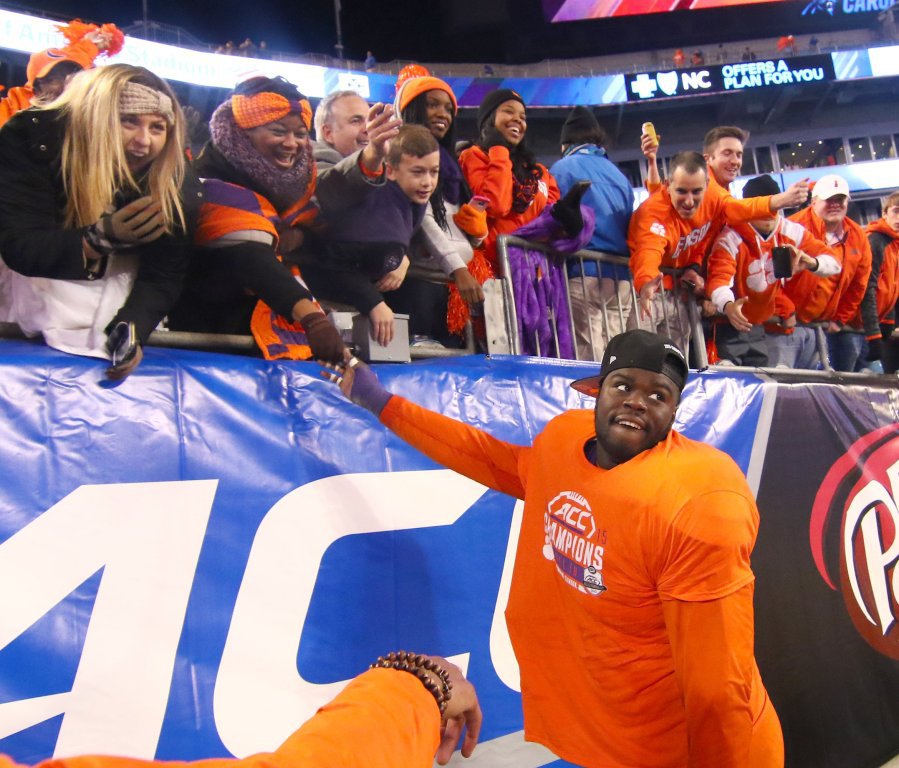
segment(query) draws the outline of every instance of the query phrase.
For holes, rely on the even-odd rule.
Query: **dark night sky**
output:
[[[854,17],[800,16],[806,1],[777,2],[696,12],[686,11],[609,20],[549,25],[543,21],[541,0],[341,0],[343,37],[346,57],[361,60],[370,48],[379,60],[502,62],[522,63],[550,58],[588,56],[656,48],[690,47],[785,34],[822,33],[839,25],[856,27],[874,22],[863,14]],[[333,54],[336,37],[333,0],[211,0],[148,0],[149,19],[182,27],[202,41],[215,44],[231,40],[237,44],[247,36],[256,42],[265,39],[272,50]],[[60,15],[127,26],[143,17],[141,0],[23,0],[30,5]]]
[[[147,0],[149,19],[181,27],[205,42],[216,43],[232,40],[237,44],[247,36],[255,41],[266,40],[270,48],[289,51],[333,54],[336,40],[334,0],[300,0],[296,2],[281,0],[213,0],[209,2],[189,0]],[[341,17],[346,55],[359,59],[365,58],[366,49],[371,48],[379,59],[386,61],[395,58],[434,58],[434,54],[442,52],[440,25],[432,21],[442,0],[391,0],[376,3],[369,0],[343,0]],[[78,16],[94,22],[111,21],[120,26],[126,26],[142,18],[142,0],[23,0],[23,2],[55,14]]]

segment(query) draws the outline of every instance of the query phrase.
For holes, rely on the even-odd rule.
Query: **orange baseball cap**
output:
[[[47,76],[56,65],[65,62],[71,62],[77,65],[82,69],[86,69],[92,66],[93,61],[85,61],[85,57],[78,52],[65,49],[52,48],[33,53],[29,59],[26,71],[28,85],[33,85],[34,81]]]

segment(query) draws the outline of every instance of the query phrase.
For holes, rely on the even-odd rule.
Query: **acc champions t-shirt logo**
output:
[[[824,581],[834,590],[838,589],[831,574],[839,571],[839,587],[847,609],[858,632],[880,654],[899,660],[899,519],[899,425],[894,424],[874,431],[858,440],[829,470],[816,496],[810,523],[810,543],[816,566]]]
[[[544,516],[545,539],[543,553],[546,558],[555,562],[557,571],[566,583],[584,593],[599,597],[607,588],[603,581],[602,569],[605,539],[605,531],[599,529],[589,503],[582,495],[572,491],[563,491],[550,501]]]

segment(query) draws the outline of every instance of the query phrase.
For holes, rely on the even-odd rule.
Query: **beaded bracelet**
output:
[[[381,656],[369,668],[387,668],[407,672],[415,676],[433,696],[442,716],[451,697],[452,685],[447,671],[435,662],[420,654],[414,654],[403,651],[389,653],[385,656]],[[429,672],[435,674],[440,680],[439,687]]]

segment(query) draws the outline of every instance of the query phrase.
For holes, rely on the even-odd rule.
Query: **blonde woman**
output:
[[[192,231],[202,195],[200,182],[184,163],[184,120],[178,101],[167,83],[145,69],[120,63],[78,74],[61,97],[45,107],[18,113],[0,131],[0,253],[12,274],[12,315],[27,335],[43,334],[47,344],[62,351],[111,359],[107,374],[114,379],[125,377],[140,363],[142,344],[178,298],[191,253]]]

